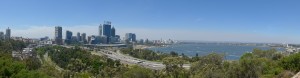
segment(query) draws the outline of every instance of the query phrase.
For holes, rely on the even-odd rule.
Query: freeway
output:
[[[97,52],[93,54],[98,55],[105,55],[114,60],[120,60],[121,63],[130,64],[134,64],[147,68],[155,70],[160,70],[166,67],[165,66],[165,65],[162,64],[162,62],[156,62],[144,60],[136,58],[126,55],[125,55],[121,53],[120,52],[119,50],[116,52],[109,50],[100,50],[102,51],[97,51]],[[190,64],[184,64],[183,67],[187,69],[191,68],[190,67]]]
[[[106,49],[102,49],[99,51],[93,52],[90,54],[99,55],[97,56],[105,55],[109,58],[115,60],[120,60],[121,63],[128,64],[132,64],[141,66],[147,68],[155,70],[160,70],[166,67],[165,66],[162,62],[156,62],[145,60],[140,59],[136,58],[120,53],[120,50],[113,49],[111,50]],[[189,69],[190,68],[190,64],[185,64],[183,66],[185,69]],[[62,46],[68,48],[74,47],[75,46]],[[81,48],[83,48],[82,46]],[[115,51],[117,52],[114,52]]]

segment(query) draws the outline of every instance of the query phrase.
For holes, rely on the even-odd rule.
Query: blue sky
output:
[[[132,32],[137,34],[138,38],[162,39],[189,40],[212,41],[226,41],[249,42],[265,42],[288,43],[300,43],[300,14],[300,10],[299,0],[0,0],[0,28],[3,32],[9,26],[12,30],[12,36],[21,36],[33,38],[37,38],[45,36],[53,37],[54,27],[58,25],[63,26],[63,30],[70,30],[74,32],[85,32],[89,35],[97,34],[97,25],[102,23],[106,20],[111,21],[117,30],[117,34],[123,35],[127,32]]]

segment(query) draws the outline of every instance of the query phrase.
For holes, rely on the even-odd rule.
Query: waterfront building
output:
[[[120,40],[120,35],[116,35],[115,37],[117,41],[115,42],[120,42],[121,38]]]
[[[139,44],[144,44],[144,40],[142,39],[140,39]]]
[[[111,37],[115,37],[117,35],[115,33],[116,31],[114,27],[112,27],[111,32]]]
[[[99,30],[99,36],[102,36],[102,29],[103,27],[100,23]]]
[[[58,45],[62,45],[63,44],[62,39],[62,27],[58,26],[56,26],[55,29],[55,43]]]
[[[146,39],[145,42],[145,44],[149,44],[150,43],[148,39]]]
[[[4,32],[0,32],[0,40],[4,40],[5,37]]]
[[[11,37],[11,29],[9,29],[9,26],[6,30],[6,32],[5,39],[9,40]]]
[[[128,42],[136,42],[136,35],[133,33],[126,33],[125,36],[125,41]]]
[[[81,36],[81,41],[85,44],[87,42],[86,37],[86,33],[82,33]]]
[[[87,43],[90,44],[91,44],[91,42],[92,36],[88,36],[87,39]]]
[[[103,25],[103,35],[105,36],[109,36],[107,37],[111,36],[111,22],[107,21],[105,21]]]
[[[71,31],[67,30],[66,32],[66,36],[65,43],[70,44],[71,44],[73,33]]]
[[[80,42],[81,40],[80,32],[78,32],[77,35],[77,41]]]
[[[126,33],[125,36],[125,40],[130,41],[131,39],[131,37],[132,33]]]
[[[48,38],[50,37],[46,36],[42,38],[40,38],[40,41],[46,41],[50,39]]]
[[[67,30],[66,33],[66,40],[71,40],[73,35],[73,33],[71,31]]]
[[[66,40],[71,40],[73,35],[73,33],[71,31],[67,30],[66,33]]]
[[[136,36],[133,32],[132,37],[132,42],[136,42],[137,40],[136,41]]]
[[[93,36],[95,35],[91,36],[91,40],[89,44],[100,44],[102,40],[101,41],[101,36]]]
[[[77,37],[78,36],[72,36],[71,41],[71,43],[78,42]]]
[[[107,37],[106,38],[105,40],[108,40],[104,42],[107,42],[103,44],[107,44],[111,41],[109,41],[111,36],[111,22],[107,21],[105,21],[103,25],[103,36]]]

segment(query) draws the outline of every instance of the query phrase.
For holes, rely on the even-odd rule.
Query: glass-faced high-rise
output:
[[[126,33],[125,36],[125,40],[128,41],[132,42],[136,42],[136,37],[135,33]]]
[[[110,43],[111,31],[111,22],[107,21],[105,21],[103,25],[103,36],[107,38],[103,40],[106,40],[104,41],[106,45],[107,44]]]
[[[82,33],[81,36],[81,40],[85,45],[86,40],[87,42],[86,37],[86,33]]]
[[[99,30],[99,36],[102,36],[102,28],[103,28],[101,24],[100,23]]]
[[[62,27],[58,26],[56,26],[55,29],[55,43],[59,45],[62,45],[63,44],[62,39]]]
[[[107,21],[105,23],[104,21],[103,28],[103,35],[109,37],[111,36],[111,22]]]
[[[115,33],[116,31],[114,27],[112,27],[111,32],[111,37],[115,37],[117,35]]]
[[[136,36],[133,32],[132,37],[132,41],[135,42],[136,42]]]
[[[5,39],[10,39],[11,35],[11,31],[8,27],[8,29],[6,29],[6,32]]]
[[[66,32],[66,36],[65,43],[70,44],[71,42],[73,33],[72,32],[67,30]]]
[[[66,31],[66,40],[71,40],[72,38],[73,33],[70,31]]]
[[[4,40],[5,37],[4,32],[0,32],[0,40]]]
[[[80,31],[79,33],[78,31],[77,36],[77,41],[81,41]]]

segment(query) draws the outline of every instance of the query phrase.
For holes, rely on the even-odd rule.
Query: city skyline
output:
[[[168,0],[164,1],[154,0],[145,0],[141,1],[137,0],[121,1],[74,1],[70,0],[62,1],[45,1],[29,0],[24,2],[10,1],[0,1],[0,12],[2,13],[0,16],[0,29],[3,33],[7,27],[10,27],[12,36],[19,36],[33,38],[40,38],[48,35],[51,39],[55,37],[53,31],[55,26],[63,26],[63,31],[70,30],[73,32],[84,32],[88,35],[97,35],[99,26],[104,21],[112,21],[113,23],[112,27],[117,27],[117,33],[123,38],[126,33],[135,33],[138,35],[138,39],[161,39],[188,40],[211,41],[229,41],[242,42],[291,43],[300,43],[300,37],[298,29],[300,29],[300,25],[297,20],[300,20],[299,15],[300,11],[296,9],[299,8],[298,1],[281,1],[277,0],[251,1],[240,1],[236,0],[220,1],[216,3],[212,1],[190,1]],[[63,34],[63,38],[65,38],[65,34]]]

